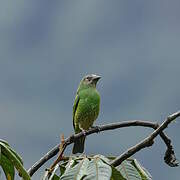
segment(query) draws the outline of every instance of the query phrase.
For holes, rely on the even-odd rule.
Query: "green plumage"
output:
[[[74,102],[73,111],[73,124],[75,132],[76,133],[78,133],[84,130],[88,130],[91,126],[92,127],[94,122],[97,118],[99,113],[100,105],[100,96],[97,90],[96,89],[96,84],[97,82],[100,78],[100,76],[94,75],[86,75],[81,81],[77,91],[76,97]],[[83,137],[75,141],[73,149],[73,154],[78,153],[82,153],[84,150],[84,146],[85,138]]]

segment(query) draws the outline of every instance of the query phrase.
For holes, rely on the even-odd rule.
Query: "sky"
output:
[[[62,133],[67,137],[73,133],[72,118],[72,108],[76,90],[81,79],[84,75],[94,73],[102,76],[97,88],[101,95],[101,110],[95,125],[134,119],[148,120],[161,123],[169,114],[180,110],[180,85],[179,80],[180,58],[180,13],[179,9],[180,1],[156,0],[149,1],[135,0],[110,1],[104,0],[75,0],[49,1],[45,0],[17,1],[0,1],[0,138],[6,140],[23,158],[25,168],[29,168],[40,158],[60,141],[59,137]],[[135,127],[106,132],[90,136],[86,139],[86,154],[118,155],[147,136],[153,130]],[[164,162],[163,158],[166,148],[161,139],[157,138],[153,147],[142,150],[134,156],[148,169],[154,179],[169,179],[178,180],[180,175],[180,169],[168,167]],[[176,123],[172,123],[166,131],[173,143],[177,158],[180,158],[180,143],[178,136],[180,125],[179,118]],[[36,173],[32,179],[37,180],[43,175],[43,170],[51,164],[52,159]],[[66,150],[66,155],[70,155],[72,146]]]

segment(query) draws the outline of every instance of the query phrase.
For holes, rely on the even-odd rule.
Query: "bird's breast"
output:
[[[82,97],[80,99],[77,112],[75,116],[76,116],[77,121],[78,121],[81,128],[86,130],[93,125],[94,120],[95,121],[98,116],[100,107],[100,97],[98,93],[96,92],[91,92],[86,94]]]

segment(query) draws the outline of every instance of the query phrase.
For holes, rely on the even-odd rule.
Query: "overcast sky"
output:
[[[94,73],[103,76],[97,87],[101,95],[101,111],[96,124],[101,124],[125,120],[138,119],[162,122],[168,115],[180,109],[180,85],[179,81],[180,59],[180,2],[175,0],[167,1],[118,0],[110,1],[104,0],[48,1],[44,0],[36,1],[12,1],[1,1],[0,6],[0,138],[7,140],[10,144],[23,158],[25,167],[28,168],[44,154],[59,142],[59,135],[63,133],[67,136],[73,133],[72,118],[72,107],[78,83],[85,74]],[[147,136],[152,131],[139,128],[132,128],[102,133],[88,137],[86,141],[86,154],[94,154],[117,155]],[[140,152],[134,156],[151,172],[153,179],[178,180],[180,175],[180,168],[169,168],[163,161],[164,152],[166,148],[158,137],[153,147]],[[166,131],[172,140],[177,156],[180,160],[180,145],[179,136],[180,122],[171,124]],[[32,178],[38,180],[44,171],[40,171]],[[49,167],[47,163],[42,169]],[[67,155],[72,150],[70,146]]]

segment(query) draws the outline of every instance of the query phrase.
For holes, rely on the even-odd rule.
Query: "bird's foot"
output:
[[[92,129],[96,129],[97,131],[98,134],[101,130],[102,129],[98,126],[91,126]]]
[[[86,136],[87,135],[87,131],[86,130],[82,130],[83,135]]]

